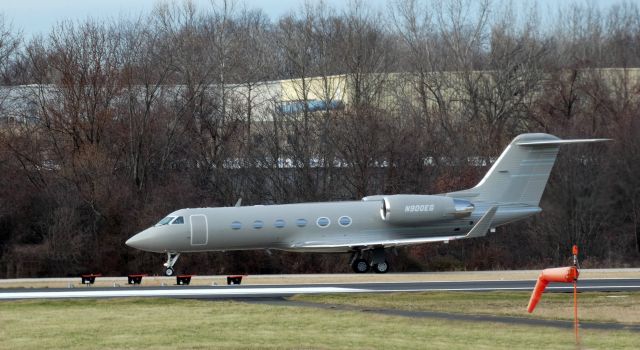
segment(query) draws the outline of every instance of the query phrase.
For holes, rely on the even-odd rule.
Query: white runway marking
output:
[[[252,287],[192,288],[156,288],[150,289],[122,288],[111,290],[93,290],[89,288],[49,291],[40,290],[36,291],[0,292],[0,300],[38,299],[103,298],[136,297],[179,297],[192,298],[260,297],[287,296],[297,294],[363,293],[414,292],[477,291],[531,291],[532,287],[517,286],[509,287],[453,287],[449,286],[421,288],[411,287],[402,290],[396,286],[389,286],[385,288],[377,284],[375,289],[367,288],[327,286],[323,287],[317,286],[293,287],[264,287],[256,288]],[[599,286],[579,286],[578,291],[598,290],[605,287],[609,290],[626,290],[639,289],[640,285],[633,284],[629,285]],[[549,286],[546,290],[565,291],[570,291],[574,288],[570,285],[565,286]]]
[[[472,292],[479,291],[532,291],[534,287],[488,287],[466,288],[449,288],[445,287],[439,288],[404,289],[395,289],[373,290],[367,290],[361,289],[360,292],[427,292],[450,291],[468,291]],[[622,290],[640,288],[640,285],[628,285],[626,286],[605,286],[606,288],[616,290]],[[546,290],[560,290],[573,291],[573,285],[568,286],[551,286],[546,288]],[[603,286],[578,286],[578,293],[582,290],[599,290],[603,288]]]
[[[71,298],[100,298],[133,297],[195,297],[218,296],[257,295],[262,295],[266,296],[286,294],[337,293],[362,292],[366,290],[349,288],[331,287],[298,287],[296,288],[240,288],[192,289],[168,289],[138,290],[133,289],[129,290],[107,290],[93,291],[89,290],[83,291],[76,290],[64,291],[30,292],[18,292],[0,293],[0,300],[25,299],[48,299]]]

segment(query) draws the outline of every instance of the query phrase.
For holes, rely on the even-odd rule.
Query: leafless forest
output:
[[[140,252],[124,245],[125,240],[177,208],[233,205],[240,197],[246,205],[353,199],[380,193],[439,193],[474,186],[512,137],[522,132],[547,132],[562,137],[607,137],[616,140],[605,144],[563,147],[541,203],[543,214],[499,229],[485,238],[403,248],[390,258],[395,271],[534,268],[565,263],[574,242],[581,247],[582,267],[638,266],[640,258],[640,13],[636,3],[622,2],[603,10],[586,3],[565,4],[552,11],[514,8],[505,3],[399,1],[378,14],[357,1],[340,10],[313,2],[281,18],[271,19],[261,9],[217,1],[205,8],[188,3],[158,3],[153,12],[138,18],[58,23],[47,35],[25,38],[4,16],[0,23],[0,277],[67,276],[90,271],[116,275],[135,272],[160,273],[164,255]],[[177,265],[180,270],[197,274],[346,272],[348,256],[254,251],[184,255]],[[300,110],[291,113],[258,105],[256,94],[263,82],[293,78],[301,85]],[[327,82],[334,75],[344,75],[349,82],[349,99],[342,108],[309,108],[305,87],[311,78]]]

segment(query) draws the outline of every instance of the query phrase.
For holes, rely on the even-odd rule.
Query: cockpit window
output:
[[[176,217],[170,216],[168,216],[159,221],[155,226],[160,226],[167,225]]]
[[[174,224],[184,224],[184,220],[183,216],[181,216],[177,217],[174,221],[173,219],[173,222],[171,222],[172,226]]]

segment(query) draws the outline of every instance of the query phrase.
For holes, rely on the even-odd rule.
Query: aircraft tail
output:
[[[563,140],[553,135],[541,133],[531,133],[518,135],[506,148],[480,182],[474,188],[455,192],[447,193],[448,197],[467,198],[473,201],[477,201],[497,203],[514,203],[538,206],[557,156],[559,147],[563,144],[605,141],[609,139],[585,139]]]

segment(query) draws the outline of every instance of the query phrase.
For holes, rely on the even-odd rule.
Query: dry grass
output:
[[[226,301],[207,301],[156,299],[118,299],[112,300],[35,301],[6,302],[0,303],[0,349],[93,349],[98,348],[149,349],[270,348],[341,349],[414,349],[427,347],[431,349],[507,349],[524,348],[575,349],[571,331],[553,328],[521,326],[478,322],[456,322],[433,319],[414,319],[348,311],[324,310],[282,306],[255,305]],[[583,331],[582,343],[585,348],[620,349],[636,349],[640,341],[640,334],[622,331]],[[455,303],[456,294],[451,294],[450,304]],[[387,298],[377,293],[378,298]]]

